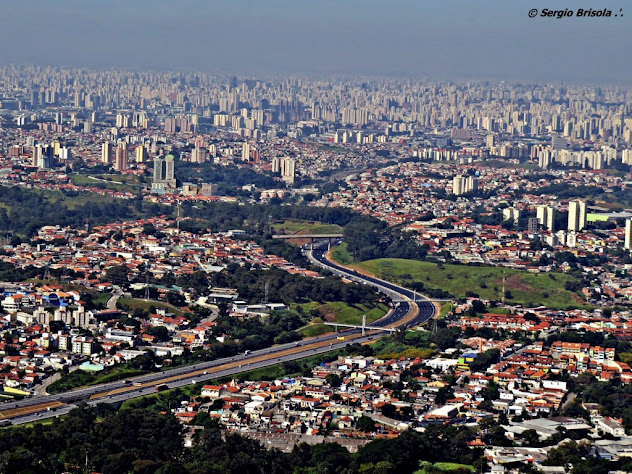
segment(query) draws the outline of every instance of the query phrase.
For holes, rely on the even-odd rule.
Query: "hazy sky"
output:
[[[0,63],[79,65],[106,67],[115,66],[160,69],[188,69],[240,74],[299,73],[335,74],[346,73],[422,76],[441,79],[483,78],[557,80],[584,82],[632,82],[632,4],[627,0],[380,0],[197,0],[45,0],[4,0],[0,17]],[[609,18],[528,18],[529,9],[578,9],[598,6],[618,12],[622,7],[624,16]]]

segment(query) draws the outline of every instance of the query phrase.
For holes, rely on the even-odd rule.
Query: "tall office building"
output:
[[[128,147],[126,142],[121,142],[118,146],[116,150],[116,156],[114,165],[114,169],[118,171],[122,171],[127,170],[128,166]]]
[[[568,225],[568,230],[578,232],[584,229],[586,224],[586,215],[587,217],[586,202],[578,200],[574,200],[569,202]]]
[[[537,219],[539,224],[544,228],[551,231],[554,231],[555,223],[555,208],[546,205],[542,205],[537,207]]]
[[[54,147],[51,145],[41,145],[37,144],[39,145],[34,146],[33,151],[32,164],[37,167],[41,169],[49,168],[53,168],[55,163],[54,156]]]
[[[164,157],[156,157],[154,160],[154,171],[153,176],[152,189],[157,190],[163,190],[167,187],[176,187],[174,155],[170,154]]]
[[[624,245],[624,249],[628,250],[632,250],[632,219],[626,219],[625,228]]]
[[[104,142],[102,146],[101,155],[101,162],[108,165],[112,163],[112,145],[108,142]]]
[[[552,136],[551,146],[554,150],[558,151],[559,150],[563,150],[568,148],[568,141],[565,137],[557,135],[553,135],[555,136]]]

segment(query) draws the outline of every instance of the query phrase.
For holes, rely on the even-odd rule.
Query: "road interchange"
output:
[[[0,405],[0,424],[21,424],[62,415],[70,411],[79,402],[84,401],[90,405],[104,402],[115,403],[155,393],[155,386],[165,384],[169,389],[241,373],[264,367],[332,351],[353,343],[365,343],[386,334],[381,331],[369,331],[363,336],[360,329],[352,329],[337,333],[330,333],[293,343],[285,344],[211,361],[207,361],[123,380],[78,389],[54,395],[29,398]],[[390,297],[399,301],[383,318],[371,324],[375,326],[403,329],[423,324],[437,314],[437,308],[435,304],[410,290],[339,265],[327,258],[327,243],[319,243],[312,248],[306,248],[304,252],[311,262],[349,280],[373,286]]]

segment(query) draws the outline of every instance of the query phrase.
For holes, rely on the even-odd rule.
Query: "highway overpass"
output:
[[[328,352],[353,343],[364,343],[383,335],[382,331],[367,331],[364,336],[359,328],[338,333],[327,334],[293,343],[275,346],[232,357],[198,363],[133,378],[70,391],[55,395],[29,398],[0,405],[0,422],[7,419],[13,424],[21,424],[61,415],[66,413],[76,406],[77,402],[85,401],[90,405],[104,402],[113,403],[155,393],[155,386],[164,384],[169,388],[207,381],[220,377],[229,376],[259,368]],[[330,261],[326,258],[327,242],[308,252],[308,256],[312,262],[337,274],[358,282],[374,286],[380,291],[399,301],[384,317],[372,324],[383,328],[402,329],[424,323],[436,314],[436,307],[432,302],[425,300],[412,302],[413,292],[407,289],[382,280],[362,275]],[[344,341],[337,338],[344,335]]]

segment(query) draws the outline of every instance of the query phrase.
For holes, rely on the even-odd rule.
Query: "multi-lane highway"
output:
[[[86,401],[89,405],[104,402],[114,403],[146,395],[155,392],[155,386],[165,384],[171,388],[213,379],[326,352],[343,347],[351,343],[363,343],[384,335],[375,331],[362,335],[359,329],[351,329],[338,334],[329,334],[226,358],[199,363],[133,378],[42,397],[35,397],[0,405],[0,421],[10,420],[12,424],[21,424],[67,413],[80,401]],[[336,264],[327,259],[325,246],[317,246],[316,250],[307,250],[306,253],[312,262],[337,274],[351,280],[371,285],[399,301],[387,315],[372,325],[393,328],[406,328],[424,323],[436,313],[436,306],[428,300],[423,299],[411,302],[415,296],[412,291],[382,280],[360,274]]]
[[[307,255],[311,262],[329,270],[333,273],[353,281],[361,283],[369,284],[376,287],[382,292],[389,295],[396,300],[402,299],[404,301],[398,305],[407,312],[411,301],[414,300],[418,310],[415,318],[400,325],[397,327],[409,327],[423,324],[433,317],[437,312],[437,307],[433,302],[409,289],[401,287],[392,283],[362,274],[352,269],[344,267],[333,262],[327,258],[328,247],[326,243],[321,243],[310,249],[306,249]],[[375,325],[385,325],[402,318],[401,312],[394,312],[394,313],[373,324]]]

